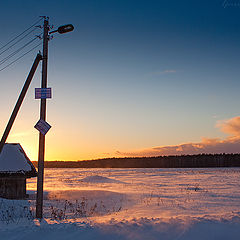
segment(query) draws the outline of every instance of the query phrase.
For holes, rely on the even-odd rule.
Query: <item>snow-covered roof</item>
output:
[[[6,143],[4,146],[0,155],[0,176],[22,176],[31,177],[36,176],[36,170],[24,151],[20,144],[16,143]]]

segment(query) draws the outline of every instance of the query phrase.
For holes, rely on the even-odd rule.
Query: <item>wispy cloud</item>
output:
[[[240,153],[240,115],[231,119],[226,120],[222,121],[218,121],[216,125],[223,132],[230,135],[225,139],[213,138],[202,138],[202,141],[198,143],[185,143],[177,145],[169,146],[162,146],[149,148],[131,152],[123,152],[117,151],[115,154],[119,156],[127,156],[131,157],[144,156],[150,156],[173,155],[191,154],[212,153]]]
[[[221,129],[222,132],[235,136],[240,136],[240,116],[236,116],[238,117],[235,117],[231,119],[220,121],[217,122],[216,126]]]
[[[222,4],[223,8],[230,7],[240,7],[240,1],[238,0],[224,0]]]
[[[177,71],[173,69],[165,69],[167,70],[159,71],[155,71],[150,73],[149,75],[153,76],[157,76],[161,75],[170,74],[176,73]]]

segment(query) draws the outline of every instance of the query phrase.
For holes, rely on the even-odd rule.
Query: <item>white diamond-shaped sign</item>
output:
[[[51,127],[51,125],[50,125],[45,121],[41,119],[36,123],[37,124],[33,127],[35,128],[44,135],[48,132]]]

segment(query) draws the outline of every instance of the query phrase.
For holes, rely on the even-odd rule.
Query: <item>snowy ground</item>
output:
[[[44,214],[44,220],[40,222],[34,219],[36,179],[29,179],[28,185],[29,200],[16,201],[0,199],[0,239],[48,239],[52,238],[61,239],[170,239],[240,239],[240,168],[223,168],[221,169],[46,169],[45,173]]]

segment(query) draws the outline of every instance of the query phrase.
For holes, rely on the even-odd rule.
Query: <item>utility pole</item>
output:
[[[45,135],[51,126],[47,123],[46,122],[46,100],[47,96],[43,96],[44,94],[40,97],[41,99],[40,114],[40,119],[38,123],[36,124],[35,128],[36,128],[40,131],[39,136],[39,142],[38,165],[38,169],[37,188],[36,211],[36,218],[42,219],[43,215],[43,190],[44,172],[44,168],[45,146]],[[72,24],[69,24],[58,27],[58,29],[53,31],[49,32],[50,29],[49,24],[48,17],[44,17],[44,22],[43,45],[43,51],[42,74],[42,78],[41,89],[39,90],[47,90],[47,75],[48,53],[48,47],[49,35],[57,32],[61,34],[62,34],[73,31],[74,28]],[[45,130],[41,129],[44,124],[44,126]],[[39,125],[37,124],[41,124],[41,126]]]
[[[42,56],[39,54],[37,54],[37,55],[31,69],[23,87],[18,99],[12,113],[10,118],[3,135],[0,144],[0,155],[3,148],[9,134],[15,120],[19,110],[21,106],[25,96],[27,92],[33,77],[40,61],[42,60]]]
[[[45,135],[40,132],[39,135],[39,143],[38,164],[38,168],[37,189],[36,210],[36,218],[42,219],[43,199],[43,188],[44,168],[45,147]],[[47,73],[48,55],[48,51],[49,31],[49,22],[47,17],[45,17],[44,22],[43,44],[43,51],[42,72],[42,77],[41,88],[47,88]],[[44,121],[46,120],[46,99],[41,99],[40,114],[40,119]]]

